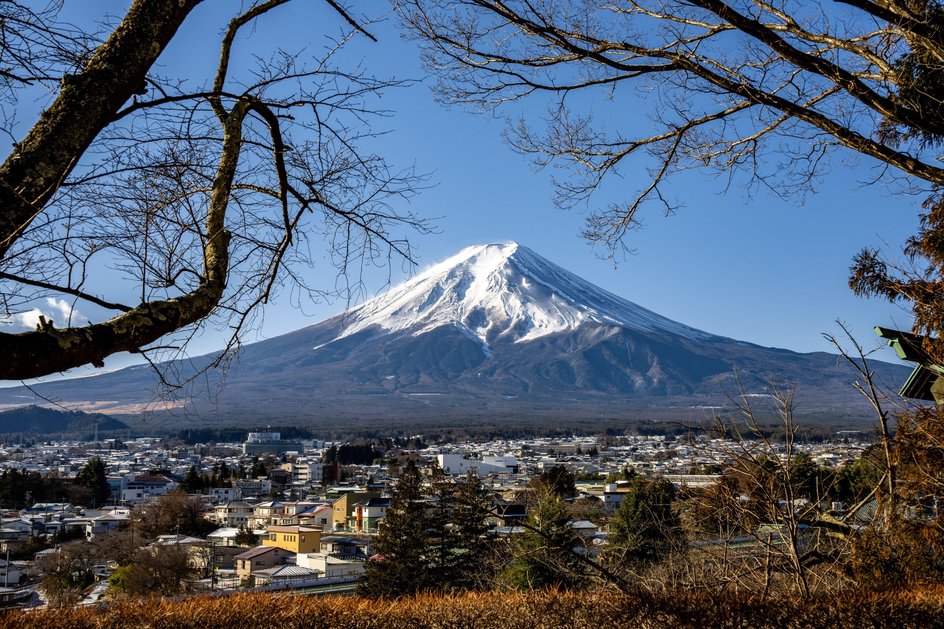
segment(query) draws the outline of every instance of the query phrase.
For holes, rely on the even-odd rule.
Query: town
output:
[[[535,505],[527,496],[538,480],[571,485],[561,492],[568,505],[568,523],[591,558],[606,543],[613,515],[632,488],[631,477],[660,478],[671,483],[681,496],[716,486],[725,470],[758,445],[703,434],[545,438],[457,443],[426,443],[422,437],[331,442],[312,439],[282,440],[280,432],[249,432],[242,443],[177,444],[157,437],[8,444],[0,448],[0,580],[0,602],[33,606],[70,603],[93,604],[117,593],[176,595],[208,591],[287,590],[308,593],[354,592],[370,561],[402,469],[412,461],[430,484],[432,478],[457,479],[475,474],[489,500],[484,520],[489,537],[510,539],[527,532],[522,525]],[[786,455],[820,470],[842,470],[859,462],[871,444],[858,433],[839,433],[833,439],[786,445],[764,440],[765,456],[783,459]],[[837,500],[826,500],[817,509],[840,511],[848,506]],[[151,569],[146,579],[139,574],[142,560]]]

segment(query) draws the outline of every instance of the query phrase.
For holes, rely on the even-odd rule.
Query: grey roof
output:
[[[252,575],[264,576],[271,579],[288,579],[297,578],[316,577],[324,573],[321,571],[290,564],[287,564],[257,571],[252,571]]]
[[[235,556],[234,559],[247,560],[269,553],[268,552],[283,550],[274,546],[266,546],[258,546]]]
[[[352,506],[373,507],[390,507],[390,499],[388,498],[372,497],[358,502]]]

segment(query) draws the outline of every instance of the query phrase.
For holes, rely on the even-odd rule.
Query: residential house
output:
[[[294,461],[284,463],[280,467],[290,474],[292,482],[298,484],[307,485],[312,483],[319,482],[323,479],[323,463],[309,461],[304,458],[299,458]]]
[[[31,506],[23,510],[23,514],[39,518],[44,522],[60,519],[65,516],[74,516],[77,511],[76,507],[70,503],[36,503]]]
[[[149,472],[137,475],[127,482],[121,490],[120,499],[124,504],[137,504],[158,496],[166,494],[176,489],[181,479],[167,472],[159,471],[157,472]]]
[[[42,531],[41,524],[23,519],[16,519],[14,520],[3,520],[0,524],[0,552],[12,551],[14,552],[27,542],[30,536]]]
[[[629,481],[619,481],[616,483],[612,483],[604,485],[604,490],[602,496],[605,511],[612,513],[620,507],[622,501],[631,489]]]
[[[302,586],[314,579],[322,578],[322,571],[296,565],[286,564],[266,569],[258,570],[252,570],[251,575],[255,585],[266,585],[281,586],[288,588]]]
[[[493,527],[501,527],[512,526],[523,521],[527,518],[527,510],[524,504],[516,502],[509,502],[500,500],[497,501],[491,514],[486,517],[486,524]]]
[[[359,502],[371,498],[380,498],[379,492],[358,491],[354,490],[343,494],[332,503],[332,517],[331,528],[334,530],[343,530],[347,527],[348,519],[354,512],[354,505]]]
[[[272,490],[272,482],[268,479],[240,479],[236,481],[236,487],[241,498],[256,498],[269,495]]]
[[[251,572],[274,567],[285,563],[288,558],[295,556],[292,552],[278,547],[265,545],[256,547],[239,554],[234,557],[235,563],[235,569],[237,577],[242,580],[250,576]]]
[[[272,524],[287,526],[301,524],[298,515],[311,508],[320,504],[319,502],[303,501],[287,501],[282,504],[284,504],[284,512],[281,518],[273,518]]]
[[[213,487],[208,490],[208,494],[214,502],[225,502],[238,500],[240,498],[240,494],[237,488],[233,487]]]
[[[328,535],[321,538],[320,552],[340,558],[345,559],[366,559],[370,554],[367,549],[370,542],[369,538],[357,538]]]
[[[355,503],[352,515],[348,517],[348,530],[358,533],[377,533],[379,523],[383,519],[390,504],[390,498],[368,498]]]
[[[5,587],[11,585],[18,585],[19,583],[25,576],[18,566],[12,562],[8,562],[4,559],[0,559],[0,585]]]
[[[286,526],[270,525],[267,529],[267,538],[263,538],[263,545],[281,548],[296,554],[316,552],[320,549],[320,542],[322,530],[318,528],[298,525]]]
[[[236,546],[236,537],[240,530],[238,527],[221,527],[207,535],[207,541],[216,546],[226,546],[224,547]]]
[[[249,526],[254,529],[259,528],[264,528],[270,525],[277,524],[281,524],[281,518],[285,515],[286,509],[285,504],[279,501],[266,501],[255,505],[253,509],[252,516],[249,521]]]
[[[107,533],[118,529],[129,524],[130,520],[128,515],[107,512],[98,516],[88,519],[86,525],[86,538],[93,539]]]
[[[217,505],[213,510],[211,517],[212,521],[220,526],[231,527],[245,527],[249,526],[250,519],[254,513],[254,506],[244,501],[231,501]]]
[[[577,520],[570,523],[571,528],[584,542],[584,546],[588,545],[593,538],[599,533],[599,527],[588,520]]]
[[[303,525],[320,527],[324,530],[332,530],[332,505],[328,503],[323,503],[309,508],[297,514],[298,523]]]

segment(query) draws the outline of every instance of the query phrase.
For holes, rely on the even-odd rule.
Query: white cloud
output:
[[[57,327],[83,325],[87,323],[88,319],[68,302],[62,299],[49,297],[45,299],[46,304],[44,308],[35,307],[27,311],[5,315],[0,315],[0,325],[4,325],[31,330],[35,329],[39,321],[39,316],[44,316],[47,321],[52,320]]]

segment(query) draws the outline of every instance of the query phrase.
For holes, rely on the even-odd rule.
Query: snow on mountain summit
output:
[[[522,342],[573,329],[590,322],[623,326],[646,332],[666,332],[692,339],[709,338],[708,334],[670,320],[604,290],[552,263],[527,248],[513,243],[469,246],[457,254],[345,314],[345,327],[339,339],[370,328],[378,328],[390,333],[405,331],[420,334],[442,326],[450,325],[480,341],[486,351],[498,340]]]

